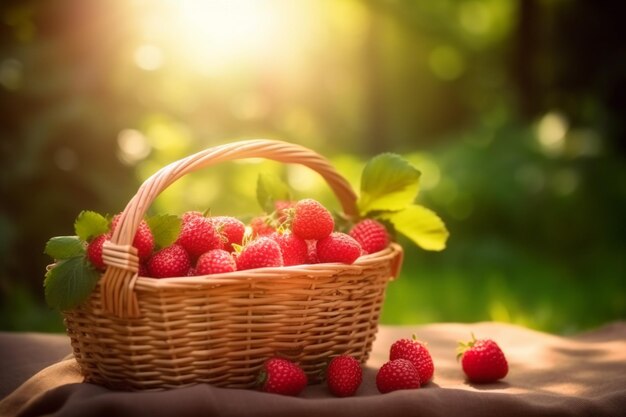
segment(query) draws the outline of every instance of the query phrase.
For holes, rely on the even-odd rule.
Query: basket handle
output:
[[[255,157],[268,159],[286,163],[297,163],[308,167],[320,174],[332,189],[347,216],[355,218],[358,214],[356,203],[357,197],[350,185],[332,166],[324,157],[309,149],[299,145],[275,140],[259,139],[235,142],[206,149],[165,166],[146,180],[121,214],[118,225],[110,240],[105,242],[103,249],[103,260],[108,266],[101,280],[102,308],[119,317],[138,317],[140,313],[134,285],[138,276],[139,261],[137,255],[137,251],[132,245],[133,238],[148,208],[159,194],[182,176],[200,169],[225,161]]]

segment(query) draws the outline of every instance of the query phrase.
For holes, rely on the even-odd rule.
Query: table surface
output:
[[[0,333],[0,399],[0,416],[26,415],[73,416],[174,415],[178,417],[202,415],[260,416],[344,416],[383,415],[387,416],[502,415],[516,416],[551,415],[584,415],[603,416],[626,415],[626,322],[611,323],[592,331],[568,337],[555,336],[508,324],[486,322],[469,324],[445,323],[417,326],[381,326],[369,361],[364,369],[363,383],[355,397],[334,399],[323,384],[309,386],[299,397],[288,397],[255,391],[218,388],[202,384],[193,387],[161,392],[128,393],[111,391],[99,386],[83,383],[76,363],[70,356],[69,340],[66,336],[29,333]],[[432,382],[419,389],[380,394],[375,387],[376,370],[388,360],[389,346],[397,339],[410,337],[413,333],[428,344],[435,364],[435,376]],[[479,338],[491,338],[497,341],[507,356],[510,370],[506,378],[496,383],[479,385],[467,382],[456,358],[456,348],[459,340],[469,340],[471,331]]]

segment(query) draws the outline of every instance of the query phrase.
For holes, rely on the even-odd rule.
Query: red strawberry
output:
[[[208,218],[200,216],[191,216],[183,226],[176,242],[184,248],[194,260],[204,253],[213,249],[222,249],[222,243],[221,238],[212,221]]]
[[[182,277],[186,276],[191,266],[190,258],[187,252],[181,245],[174,244],[157,252],[148,260],[148,271],[150,276],[155,278],[178,277]]]
[[[307,263],[308,255],[308,247],[306,241],[298,237],[291,232],[283,233],[276,232],[269,236],[272,239],[276,241],[279,245],[283,256],[284,266],[299,265]]]
[[[384,225],[373,219],[365,219],[356,224],[351,230],[349,234],[358,242],[366,253],[375,253],[387,247],[389,243],[389,236]]]
[[[376,377],[376,384],[379,392],[386,393],[397,390],[408,389],[413,389],[420,388],[420,377],[418,371],[410,361],[405,359],[396,359],[385,363],[379,370]]]
[[[275,211],[278,222],[282,224],[288,220],[290,209],[294,208],[296,203],[295,201],[283,200],[279,200],[274,202]]]
[[[269,218],[266,216],[259,216],[254,218],[250,221],[251,233],[252,239],[261,236],[266,236],[271,234],[275,232],[275,228],[269,224]]]
[[[148,259],[151,255],[154,249],[154,238],[152,233],[147,223],[143,219],[139,226],[133,241],[133,246],[137,248],[138,252],[138,256],[140,260],[144,260]]]
[[[307,240],[308,253],[307,254],[307,263],[310,264],[315,264],[319,263],[319,260],[317,254],[317,241],[313,240]]]
[[[251,242],[243,248],[241,252],[236,258],[237,270],[245,270],[264,267],[278,267],[284,265],[281,251],[278,243],[268,237],[259,237]]]
[[[97,270],[102,270],[106,269],[106,265],[103,260],[103,244],[105,240],[110,239],[111,235],[109,233],[100,235],[95,238],[88,244],[87,249],[87,256],[89,260]]]
[[[199,258],[196,265],[194,275],[205,275],[221,273],[231,272],[236,270],[236,263],[231,253],[221,249],[215,249],[202,254]]]
[[[297,396],[303,391],[307,384],[307,378],[303,370],[296,364],[286,359],[275,357],[267,360],[264,364],[258,378],[258,382],[262,390],[266,392],[286,395]]]
[[[434,366],[432,358],[428,350],[424,344],[416,340],[416,336],[414,334],[412,339],[400,339],[393,343],[390,349],[390,360],[401,359],[406,359],[413,363],[417,370],[420,376],[420,385],[423,385],[432,379],[434,371]]]
[[[139,266],[138,275],[144,277],[148,277],[150,276],[147,264],[142,262]]]
[[[232,244],[241,245],[245,232],[245,227],[244,223],[234,217],[226,216],[218,216],[210,218],[222,239],[224,249],[230,252],[234,250]]]
[[[317,241],[316,247],[318,259],[320,263],[335,262],[339,262],[348,264],[352,264],[362,253],[362,248],[355,239],[344,233],[338,232],[334,232],[327,237]]]
[[[297,202],[295,206],[293,219],[291,227],[294,234],[306,240],[311,239],[317,240],[322,239],[330,235],[334,228],[334,220],[330,212],[321,204],[315,200],[311,199],[305,199]]]
[[[334,357],[329,364],[326,373],[327,384],[330,391],[334,396],[343,397],[353,396],[358,389],[362,381],[362,369],[358,360],[351,356],[347,355]]]
[[[485,383],[494,382],[506,376],[508,372],[508,363],[504,354],[497,343],[490,339],[483,339],[477,340],[472,334],[472,341],[465,343],[460,343],[458,357],[461,357],[462,367],[469,380],[478,383]]]
[[[147,260],[151,255],[154,249],[154,238],[150,228],[146,222],[142,220],[134,237],[132,245],[138,250],[137,254],[140,260]],[[117,214],[113,219],[111,223],[111,232],[114,231],[119,221],[121,214]]]
[[[183,226],[188,223],[191,219],[198,217],[205,217],[204,214],[198,211],[188,211],[184,213],[183,213],[181,217],[182,221],[182,226]]]

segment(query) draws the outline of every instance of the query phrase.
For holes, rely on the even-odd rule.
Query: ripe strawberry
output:
[[[364,219],[356,224],[351,230],[349,234],[358,242],[366,253],[375,253],[387,247],[389,243],[389,236],[384,225],[373,219]]]
[[[413,339],[400,339],[393,343],[390,349],[390,360],[401,359],[408,359],[416,368],[420,376],[420,385],[424,385],[432,379],[434,371],[434,366],[432,358],[426,346],[422,343],[416,340],[416,336],[413,334]]]
[[[236,270],[236,263],[231,253],[221,249],[214,249],[201,255],[198,260],[195,268],[194,275],[205,275],[221,273],[231,272]]]
[[[397,390],[408,389],[413,389],[420,388],[420,377],[418,372],[414,365],[409,360],[403,359],[396,359],[385,363],[379,370],[376,377],[376,384],[379,392],[386,393]]]
[[[334,232],[327,237],[317,241],[316,249],[317,251],[317,256],[320,263],[335,262],[339,262],[348,264],[352,264],[362,253],[362,249],[358,242],[347,234],[339,232]]]
[[[289,232],[283,233],[276,232],[269,236],[272,239],[276,241],[279,245],[282,253],[284,266],[299,265],[307,263],[308,255],[308,247],[306,241]]]
[[[262,390],[266,392],[286,395],[297,396],[303,391],[307,384],[307,378],[303,370],[296,364],[286,359],[274,357],[269,359],[265,362],[257,380]]]
[[[347,355],[342,355],[332,359],[329,364],[326,371],[326,377],[328,388],[333,395],[340,397],[345,397],[354,395],[358,389],[362,381],[362,369],[358,360],[351,356]]]
[[[198,217],[205,217],[204,214],[198,211],[188,211],[184,213],[183,213],[181,217],[182,222],[180,226],[183,226],[188,223],[191,219]]]
[[[310,264],[315,264],[319,263],[319,260],[317,254],[317,241],[313,240],[306,240],[308,249],[307,254],[307,263]]]
[[[201,216],[191,216],[182,227],[176,243],[182,246],[188,253],[192,259],[196,259],[201,255],[209,250],[222,248],[222,243],[221,238],[212,221],[208,218]]]
[[[101,270],[106,269],[106,265],[103,260],[103,244],[105,240],[110,239],[111,236],[109,232],[105,234],[102,234],[93,239],[87,246],[87,256],[89,260],[96,269]]]
[[[322,239],[330,235],[334,228],[334,220],[330,212],[321,204],[315,200],[311,199],[304,199],[297,202],[295,206],[293,219],[291,227],[294,234],[306,240],[311,239],[317,240]]]
[[[277,220],[281,224],[287,221],[289,216],[290,209],[294,208],[296,203],[295,201],[283,200],[278,200],[274,202],[275,211]]]
[[[254,218],[250,221],[251,233],[251,237],[254,238],[261,236],[266,236],[272,234],[277,230],[273,226],[269,224],[269,218],[266,216],[259,216]]]
[[[150,276],[148,268],[146,263],[142,262],[139,266],[138,275],[144,277],[148,277]]]
[[[187,252],[181,245],[174,244],[157,252],[148,260],[148,268],[149,276],[155,278],[178,277],[182,277],[186,276],[191,266],[190,258]]]
[[[210,218],[222,239],[224,249],[230,252],[234,250],[232,244],[241,245],[245,232],[245,227],[244,223],[234,217],[226,216],[218,216]]]
[[[132,245],[138,250],[137,254],[140,260],[147,260],[151,256],[154,249],[154,238],[150,228],[146,222],[142,220],[135,234]],[[119,221],[121,214],[117,214],[113,219],[111,223],[111,234],[115,229]]]
[[[237,270],[245,270],[264,267],[278,267],[284,265],[281,251],[278,243],[268,237],[259,237],[245,246],[236,258]]]
[[[483,339],[477,340],[472,334],[472,340],[466,343],[460,343],[457,357],[461,357],[462,367],[469,380],[478,383],[485,383],[494,382],[506,376],[508,372],[508,363],[504,354],[496,342],[490,339]]]

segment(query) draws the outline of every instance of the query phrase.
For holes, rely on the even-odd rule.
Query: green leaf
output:
[[[385,153],[371,159],[364,168],[361,179],[361,194],[357,203],[362,217],[373,211],[395,211],[402,210],[414,201],[419,189],[420,171],[397,154]]]
[[[150,217],[146,221],[151,230],[154,237],[155,245],[160,248],[164,248],[174,243],[179,235],[182,225],[182,221],[178,216],[166,214],[161,214]]]
[[[85,248],[83,242],[76,236],[58,236],[50,239],[45,246],[45,253],[54,259],[61,260],[85,254]]]
[[[426,250],[439,251],[445,248],[449,233],[441,219],[432,211],[420,205],[411,205],[405,209],[397,212],[379,214],[380,217],[391,222],[398,233],[401,233],[422,248]]]
[[[63,310],[74,308],[83,302],[89,297],[96,285],[100,275],[89,263],[84,256],[77,256],[59,262],[51,269],[46,274],[44,284],[46,301],[51,307]]]
[[[91,211],[82,211],[77,218],[74,225],[76,235],[81,239],[85,241],[88,241],[93,238],[109,231],[109,221],[103,216],[98,213]]]
[[[283,200],[284,201],[292,199],[289,187],[281,178],[275,175],[271,175],[260,173],[257,182],[257,199],[263,210],[267,213],[272,213],[275,209],[275,202]]]

